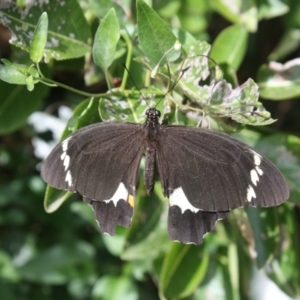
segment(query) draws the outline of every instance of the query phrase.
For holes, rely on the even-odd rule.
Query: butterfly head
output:
[[[146,113],[145,113],[147,117],[146,124],[159,124],[159,119],[161,115],[160,111],[156,110],[158,109],[152,108],[148,108],[150,109],[147,109]]]

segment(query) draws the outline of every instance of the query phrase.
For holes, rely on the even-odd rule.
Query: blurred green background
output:
[[[213,58],[221,64],[225,63],[230,78],[236,78],[241,84],[250,77],[259,83],[263,98],[260,100],[278,121],[267,128],[248,128],[238,135],[273,160],[286,177],[291,189],[291,201],[277,208],[263,209],[236,210],[228,221],[219,222],[215,231],[207,235],[202,246],[182,245],[169,241],[167,236],[166,201],[161,200],[160,186],[156,184],[156,193],[151,197],[147,197],[140,182],[138,217],[133,221],[135,230],[119,228],[115,237],[104,236],[99,233],[90,208],[74,195],[52,214],[46,214],[43,203],[46,186],[40,176],[41,162],[58,139],[74,109],[84,98],[61,88],[52,89],[37,85],[33,92],[28,92],[25,86],[10,85],[0,80],[0,298],[5,300],[76,299],[164,299],[230,299],[269,300],[299,299],[300,295],[300,180],[300,128],[299,124],[300,108],[300,69],[298,60],[300,56],[300,4],[299,0],[281,1],[224,1],[220,0],[202,1],[191,0],[185,1],[169,1],[152,1],[152,8],[173,28],[180,28],[200,40],[204,40],[213,45]],[[135,31],[135,1],[118,1],[119,5],[112,1],[84,1],[68,0],[65,5],[57,8],[67,24],[73,23],[84,31],[87,25],[87,36],[92,37],[100,20],[109,8],[115,7],[122,28]],[[99,93],[107,90],[102,71],[94,70],[89,57],[82,54],[65,60],[48,62],[41,68],[47,76],[65,84],[90,92]],[[28,55],[19,47],[10,44],[11,32],[4,25],[0,25],[0,56],[15,62],[28,63]],[[239,36],[225,33],[233,25],[242,25],[246,33],[245,49],[238,48]],[[139,86],[143,86],[144,82],[140,65],[133,64],[132,75]],[[11,15],[4,2],[0,6],[0,20],[9,26],[8,20]],[[116,62],[111,69],[116,80],[124,71]],[[229,60],[234,48],[242,63],[235,69],[235,57]],[[142,53],[134,38],[134,53]],[[269,62],[273,60],[286,65],[268,66]],[[86,26],[79,23],[86,18]],[[22,32],[27,29],[24,24]]]

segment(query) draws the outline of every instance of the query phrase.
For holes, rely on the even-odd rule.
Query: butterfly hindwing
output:
[[[138,170],[143,151],[143,144],[142,125],[130,123],[98,123],[84,128],[83,128],[67,138],[57,145],[46,160],[42,171],[42,175],[45,181],[55,188],[69,190],[78,193],[83,196],[83,200],[93,207],[95,216],[99,224],[102,231],[110,234],[114,234],[115,226],[120,225],[127,227],[130,225],[133,210],[135,191],[137,183]]]
[[[86,197],[83,197],[84,202],[92,206],[94,213],[96,219],[102,232],[110,235],[114,235],[117,224],[124,227],[129,227],[131,224],[131,220],[133,212],[133,206],[130,202],[120,199],[116,204],[112,201],[98,201],[92,200]]]
[[[202,211],[194,212],[190,210],[187,210],[182,213],[181,208],[175,205],[169,207],[168,224],[168,230],[170,239],[178,241],[182,243],[192,243],[198,245],[202,243],[204,235],[214,229],[215,225],[218,220],[225,219],[229,217],[229,212],[208,212]]]

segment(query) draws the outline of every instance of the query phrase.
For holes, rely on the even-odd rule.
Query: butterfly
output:
[[[158,172],[164,195],[169,198],[168,230],[170,239],[185,243],[201,244],[206,233],[212,231],[217,221],[228,217],[230,210],[240,207],[266,207],[279,205],[288,199],[289,195],[288,185],[279,170],[264,156],[242,142],[222,133],[203,128],[174,125],[163,125],[159,123],[160,112],[154,107],[146,110],[146,124],[123,122],[102,122],[84,127],[66,138],[56,146],[45,161],[42,170],[42,177],[47,183],[55,188],[79,193],[83,197],[83,201],[91,205],[102,232],[114,235],[117,224],[126,227],[130,226],[135,203],[139,166],[143,155],[145,154],[145,166],[144,171],[145,187],[149,196],[152,192],[155,184],[155,176]]]

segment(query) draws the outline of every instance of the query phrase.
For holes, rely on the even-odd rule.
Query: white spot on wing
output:
[[[65,171],[68,169],[70,161],[70,156],[68,155],[66,155],[64,161],[63,160],[63,164],[65,167]]]
[[[72,137],[69,137],[63,141],[62,144],[62,149],[65,153],[67,151],[68,147],[68,143],[71,138]]]
[[[261,163],[261,158],[262,158],[260,154],[259,154],[255,151],[252,149],[249,150],[252,152],[254,158],[254,162],[256,166],[259,166]]]
[[[66,152],[63,152],[60,158],[62,159],[60,160],[64,160],[65,156],[66,156]]]
[[[62,145],[62,149],[63,153],[61,154],[60,158],[63,162],[63,165],[65,169],[66,174],[65,181],[69,184],[67,185],[72,186],[73,182],[72,181],[72,176],[70,170],[68,170],[70,163],[70,157],[71,156],[67,155],[68,145],[68,143],[71,138],[72,137],[69,137],[63,141],[61,145]]]
[[[247,201],[250,202],[251,202],[252,198],[256,198],[256,195],[254,190],[252,186],[250,184],[247,190]]]
[[[250,171],[250,177],[253,184],[256,187],[259,182],[260,178],[264,173],[260,167],[262,160],[262,156],[252,149],[249,149],[249,150],[253,155],[254,168]],[[254,189],[252,185],[250,184],[249,183],[247,190],[247,192],[246,201],[251,202],[252,200],[252,198],[256,198],[256,194]]]
[[[261,176],[264,174],[262,170],[257,166],[255,167],[257,168],[255,168],[258,174]]]
[[[72,186],[72,178],[71,173],[69,170],[66,175],[65,181],[67,182],[69,186]]]
[[[191,204],[188,200],[184,192],[181,187],[177,188],[172,192],[172,193],[169,198],[170,204],[170,206],[174,206],[175,205],[179,207],[181,209],[182,213],[183,214],[186,210],[190,210],[194,213],[197,213],[200,209],[197,208],[192,205]]]
[[[104,202],[108,203],[112,201],[116,207],[119,200],[124,200],[126,201],[128,197],[128,191],[125,186],[124,183],[121,182],[118,187],[116,191],[113,196],[109,199],[108,200],[104,200]]]
[[[259,181],[258,172],[257,174],[256,169],[252,169],[250,172],[250,175],[252,183],[256,186],[258,181]]]

